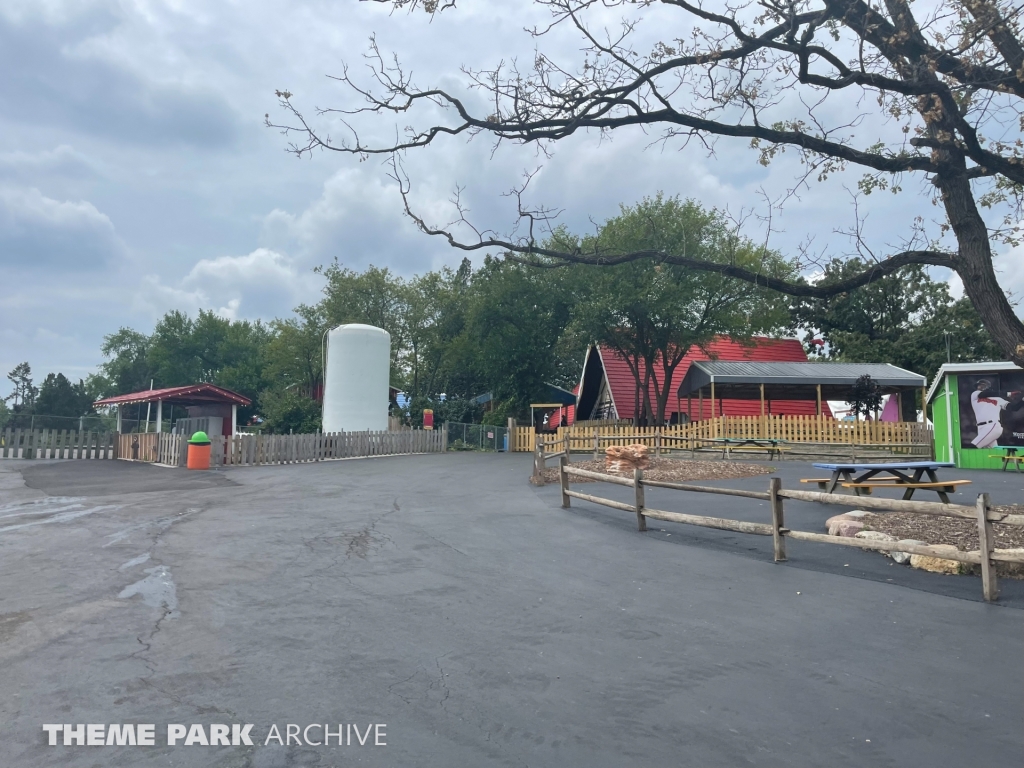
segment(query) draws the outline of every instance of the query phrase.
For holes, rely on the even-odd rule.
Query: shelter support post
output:
[[[715,412],[715,383],[712,378],[710,385],[711,411],[711,418],[714,419],[716,415]]]
[[[760,412],[761,420],[760,427],[761,437],[767,437],[767,432],[765,418],[766,414],[765,409],[765,395],[764,384],[762,381],[759,388],[760,390]]]
[[[155,433],[162,433],[163,411],[163,403],[162,399],[157,401],[156,416],[156,424]]]
[[[816,412],[817,416],[821,417],[823,412],[822,407],[822,391],[820,382],[816,386]]]
[[[119,434],[122,433],[122,405],[118,404],[117,407],[117,413],[116,430]]]
[[[232,404],[231,419],[231,435],[234,436],[237,434],[237,404]]]

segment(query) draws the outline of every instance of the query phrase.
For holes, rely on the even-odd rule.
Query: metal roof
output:
[[[871,363],[783,362],[744,362],[694,361],[676,392],[679,398],[693,394],[713,382],[717,385],[747,385],[814,386],[849,387],[860,377],[866,374],[882,387],[924,387],[927,383],[926,377],[889,364]]]
[[[946,374],[967,373],[980,373],[1004,371],[1022,370],[1015,363],[1007,361],[997,362],[955,363],[943,364],[936,374],[926,394],[926,402],[931,402],[941,382]]]
[[[95,402],[95,406],[135,403],[149,403],[161,401],[178,401],[183,404],[216,403],[236,404],[246,406],[252,402],[249,398],[225,388],[211,384],[205,383],[178,387],[150,390],[104,398]]]

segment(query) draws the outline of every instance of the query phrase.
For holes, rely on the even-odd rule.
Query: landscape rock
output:
[[[848,512],[836,515],[826,520],[825,524],[829,535],[844,535],[851,536],[863,528],[865,523],[872,513],[861,510],[853,510]],[[853,532],[845,534],[840,533],[840,524],[844,522],[855,522],[860,523],[860,527],[855,529],[847,528]]]
[[[838,523],[838,535],[845,537],[853,537],[857,534],[863,531],[865,524],[863,521],[855,520],[845,520]]]
[[[909,563],[912,556],[910,553],[899,551],[893,551],[890,555],[895,562],[901,564]],[[897,543],[902,543],[918,545],[926,545],[926,542],[918,540],[901,539]]]
[[[913,567],[935,573],[950,574],[957,574],[961,573],[961,565],[959,562],[938,557],[914,554],[910,556],[910,565]],[[950,545],[936,545],[937,549],[949,550],[952,554],[958,552],[957,548]]]
[[[610,446],[605,449],[605,467],[606,471],[617,474],[624,474],[631,475],[635,469],[647,469],[650,465],[649,451],[648,447],[642,444],[634,444],[625,446]]]

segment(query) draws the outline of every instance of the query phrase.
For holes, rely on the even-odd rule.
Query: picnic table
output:
[[[782,445],[789,441],[775,438],[719,438],[715,440],[723,445],[723,459],[731,456],[731,451],[737,449],[741,450],[754,448],[767,451],[769,461],[774,456],[781,457]]]
[[[818,481],[820,485],[827,485],[827,493],[833,493],[838,485],[852,489],[857,496],[863,490],[869,493],[873,487],[905,487],[904,500],[911,499],[915,490],[931,490],[937,493],[944,504],[949,502],[948,493],[953,491],[957,485],[965,484],[971,482],[963,480],[939,481],[936,470],[955,467],[954,463],[927,461],[910,461],[906,462],[871,463],[866,464],[848,463],[814,463],[813,467],[832,471],[831,479]],[[921,479],[927,474],[927,482]]]

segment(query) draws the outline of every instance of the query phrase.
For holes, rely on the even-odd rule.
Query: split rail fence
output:
[[[638,427],[627,425],[582,424],[563,427],[552,433],[537,433],[533,427],[516,427],[510,444],[513,451],[534,451],[538,435],[559,441],[568,438],[570,452],[596,451],[598,446],[623,445],[633,442],[645,444],[650,448],[660,447],[696,451],[708,448],[705,441],[723,438],[742,439],[772,439],[785,441],[816,455],[824,452],[852,457],[876,455],[930,456],[933,444],[931,427],[920,422],[849,422],[815,416],[722,416],[691,423],[661,427]]]
[[[632,479],[572,467],[566,455],[559,456],[562,508],[569,508],[571,499],[575,498],[635,514],[639,532],[647,531],[646,518],[773,537],[775,562],[787,560],[786,539],[823,543],[870,550],[907,552],[980,566],[983,596],[987,602],[998,598],[998,584],[994,562],[1024,563],[1024,553],[995,549],[992,522],[1024,527],[1024,515],[1005,514],[991,509],[988,494],[980,494],[974,507],[969,506],[908,500],[900,500],[783,489],[779,478],[771,476],[766,492],[649,480],[644,478],[642,470],[635,470]],[[977,522],[980,546],[974,551],[954,551],[935,546],[837,536],[785,528],[783,499],[855,507],[864,509],[972,519]],[[650,487],[757,499],[769,502],[771,523],[761,523],[659,510],[646,506],[645,489]],[[634,488],[634,502],[628,503],[571,490],[569,481],[573,476]]]

